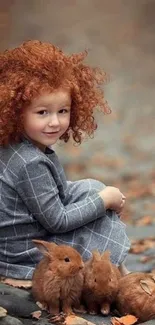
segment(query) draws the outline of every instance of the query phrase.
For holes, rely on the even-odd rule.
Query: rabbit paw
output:
[[[86,314],[87,312],[87,311],[83,305],[78,305],[80,306],[75,306],[73,309],[75,313],[81,313]]]
[[[109,315],[110,311],[110,307],[109,303],[103,303],[101,307],[101,313],[104,315]]]
[[[50,322],[52,322],[54,324],[65,324],[66,315],[62,312],[58,314],[58,315],[50,317]]]

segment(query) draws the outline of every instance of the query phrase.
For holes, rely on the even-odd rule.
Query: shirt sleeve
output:
[[[34,159],[31,163],[25,164],[21,169],[19,173],[19,179],[17,185],[17,189],[18,193],[23,201],[26,205],[29,211],[39,222],[45,229],[52,233],[62,233],[67,232],[80,227],[94,220],[104,216],[106,212],[104,207],[104,203],[98,193],[93,194],[89,196],[83,200],[73,203],[64,206],[59,195],[59,191],[57,187],[56,183],[52,175],[51,166],[48,166],[48,163],[38,159]]]

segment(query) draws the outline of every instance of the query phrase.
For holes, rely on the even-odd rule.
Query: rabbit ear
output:
[[[52,242],[51,243],[49,242],[44,241],[40,240],[32,240],[33,242],[42,253],[43,255],[47,255],[47,253],[51,253],[54,248],[57,247],[57,244],[56,244]]]
[[[110,260],[110,256],[111,252],[107,250],[108,251],[103,252],[101,256],[102,261],[103,260],[107,259]]]
[[[152,295],[154,288],[154,283],[149,280],[151,279],[147,279],[145,280],[141,280],[140,283],[141,288],[147,293],[147,294]]]
[[[101,256],[99,252],[97,250],[93,250],[92,253],[92,261],[100,261],[101,260]]]

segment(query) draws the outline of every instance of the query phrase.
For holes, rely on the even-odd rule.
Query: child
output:
[[[125,202],[125,197],[117,188],[104,185],[100,182],[92,179],[87,179],[73,182],[67,181],[64,172],[56,155],[51,147],[60,139],[67,142],[71,135],[76,143],[81,143],[83,133],[91,135],[96,128],[94,113],[96,107],[100,107],[104,113],[110,112],[104,98],[104,94],[100,86],[105,81],[105,74],[98,69],[94,69],[82,63],[87,53],[83,53],[67,56],[61,50],[49,43],[44,43],[37,41],[27,41],[17,48],[6,51],[0,55],[0,95],[1,99],[0,110],[0,191],[1,198],[0,203],[0,275],[7,278],[31,280],[35,266],[42,257],[31,240],[38,239],[71,245],[80,252],[84,260],[90,258],[92,249],[111,250],[111,261],[119,266],[122,273],[126,272],[123,262],[128,252],[130,244],[125,231],[125,226],[121,221],[118,215],[122,210]]]

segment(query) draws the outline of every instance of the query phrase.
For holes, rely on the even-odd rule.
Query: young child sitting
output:
[[[81,144],[83,134],[92,135],[96,128],[96,123],[94,117],[94,111],[98,107],[105,113],[110,112],[101,87],[105,79],[105,73],[98,69],[85,65],[83,61],[87,53],[68,55],[64,54],[60,49],[49,43],[43,43],[39,41],[27,41],[17,48],[8,50],[0,55],[0,174],[0,276],[6,279],[10,278],[18,280],[31,280],[35,266],[40,260],[42,255],[34,245],[31,239],[40,239],[73,246],[80,252],[84,260],[90,258],[92,249],[97,249],[102,252],[110,249],[112,262],[120,267],[122,274],[127,272],[123,263],[128,253],[130,246],[129,240],[126,234],[125,226],[120,219],[119,214],[122,210],[126,199],[117,187],[105,186],[102,182],[92,179],[85,179],[77,181],[67,181],[64,171],[52,147],[59,139],[67,142],[72,135],[75,142]]]

